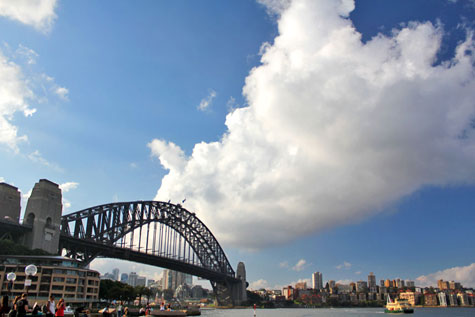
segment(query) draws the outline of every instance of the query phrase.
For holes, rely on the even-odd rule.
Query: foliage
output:
[[[150,298],[150,297],[154,295],[153,291],[151,289],[144,286],[136,286],[135,288],[135,292],[136,294],[139,298],[139,302],[141,302],[142,298],[142,296],[145,296],[149,302]]]
[[[257,294],[253,292],[246,290],[247,296],[247,305],[252,305],[257,304],[255,305],[260,306],[262,302],[262,298]]]
[[[51,254],[41,249],[36,249],[32,250],[27,247],[20,244],[15,243],[9,240],[0,240],[0,255],[37,255],[42,256],[47,255],[51,255]]]
[[[109,301],[113,300],[130,301],[135,299],[137,295],[136,290],[131,286],[117,281],[107,280],[100,280],[99,299],[104,299]]]

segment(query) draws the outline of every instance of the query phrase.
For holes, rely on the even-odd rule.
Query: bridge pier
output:
[[[232,280],[227,280],[223,282],[211,282],[216,298],[216,300],[219,306],[239,306],[244,304],[247,300],[246,287],[247,289],[246,274],[245,266],[243,262],[239,262],[238,265],[236,274],[237,280],[231,281]]]
[[[45,179],[41,179],[38,183],[36,183],[28,200],[23,223],[32,227],[32,231],[26,234],[25,239],[25,245],[31,249],[42,249],[53,254],[57,254],[58,250],[60,235],[61,216],[62,212],[62,195],[61,190],[57,184]]]

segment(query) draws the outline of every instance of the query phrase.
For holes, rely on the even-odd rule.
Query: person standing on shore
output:
[[[58,303],[56,307],[55,317],[64,317],[64,313],[65,307],[64,300],[65,299],[61,298]]]
[[[122,302],[118,302],[120,303],[117,306],[117,317],[122,317],[123,315],[123,309]]]
[[[46,317],[53,317],[55,314],[56,308],[54,298],[55,297],[51,295],[46,305],[47,305],[47,308]]]
[[[7,315],[10,310],[10,306],[9,308],[8,302],[9,300],[8,295],[4,295],[6,296],[3,296],[1,305],[0,310],[0,317],[4,317],[7,316]]]
[[[17,313],[17,317],[25,317],[29,309],[28,306],[27,294],[25,292],[23,295],[22,293],[21,299],[17,301],[16,306]]]

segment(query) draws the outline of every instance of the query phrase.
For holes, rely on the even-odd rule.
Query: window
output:
[[[76,278],[66,278],[66,283],[71,284],[76,284],[77,280]]]
[[[61,292],[64,288],[64,286],[62,285],[53,285],[52,288],[52,290],[61,290]]]
[[[65,289],[65,291],[70,292],[74,292],[76,291],[76,287],[72,286],[66,286]]]
[[[52,269],[43,269],[42,274],[45,275],[51,275],[52,273]]]
[[[54,277],[53,280],[53,282],[63,282],[66,280],[62,277]]]

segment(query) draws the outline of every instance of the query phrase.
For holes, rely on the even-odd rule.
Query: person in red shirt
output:
[[[61,298],[58,303],[56,307],[56,309],[55,316],[60,317],[64,317],[64,313],[65,307],[64,300],[65,299]]]

